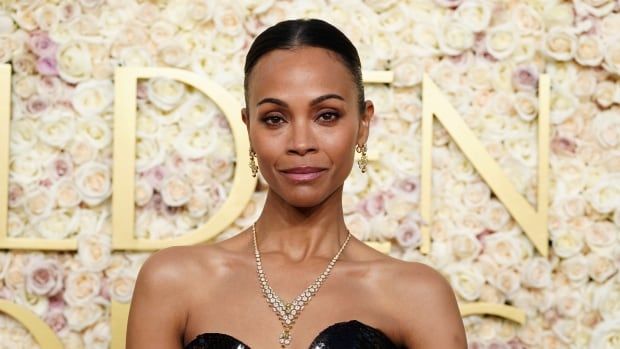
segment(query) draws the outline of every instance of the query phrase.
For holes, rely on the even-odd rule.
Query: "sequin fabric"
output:
[[[356,320],[349,320],[351,321],[339,322],[334,324],[321,331],[312,342],[308,349],[393,349],[403,348],[396,345],[380,330]],[[227,334],[217,333],[204,333],[199,335],[184,347],[184,349],[251,349],[248,345]]]

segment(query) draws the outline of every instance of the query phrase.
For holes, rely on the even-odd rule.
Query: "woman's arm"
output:
[[[467,349],[466,335],[455,296],[451,287],[445,278],[431,267],[415,262],[413,268],[410,266],[403,281],[399,288],[405,291],[403,295],[407,298],[399,297],[401,302],[405,302],[405,306],[400,305],[404,311],[401,318],[406,319],[403,323],[406,344],[409,348],[424,349],[428,348],[457,349]]]
[[[134,290],[129,313],[126,342],[126,349],[155,349],[159,348],[166,349],[182,348],[182,343],[186,317],[187,300],[183,291],[187,281],[187,276],[182,270],[182,261],[181,247],[169,247],[155,253],[148,258],[140,269]]]

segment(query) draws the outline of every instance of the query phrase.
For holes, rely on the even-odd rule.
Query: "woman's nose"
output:
[[[316,151],[317,147],[316,140],[313,133],[311,121],[305,120],[295,120],[292,124],[290,131],[289,146],[288,152],[300,155],[304,155],[308,152]]]

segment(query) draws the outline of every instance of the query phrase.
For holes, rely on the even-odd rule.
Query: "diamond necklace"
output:
[[[262,268],[261,259],[256,240],[255,222],[252,226],[253,238],[257,269],[258,278],[261,285],[261,290],[269,305],[276,313],[283,327],[283,330],[279,338],[281,348],[284,348],[290,344],[292,338],[291,331],[294,324],[302,309],[318,291],[330,272],[350,238],[351,234],[347,228],[347,237],[337,253],[332,259],[323,273],[298,296],[291,303],[285,303],[274,291],[269,285],[265,274]]]

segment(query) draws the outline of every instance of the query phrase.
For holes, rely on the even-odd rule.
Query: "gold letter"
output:
[[[33,336],[35,340],[42,349],[63,349],[63,344],[58,338],[53,330],[33,312],[26,308],[6,300],[0,300],[0,311],[8,314],[24,326]]]

